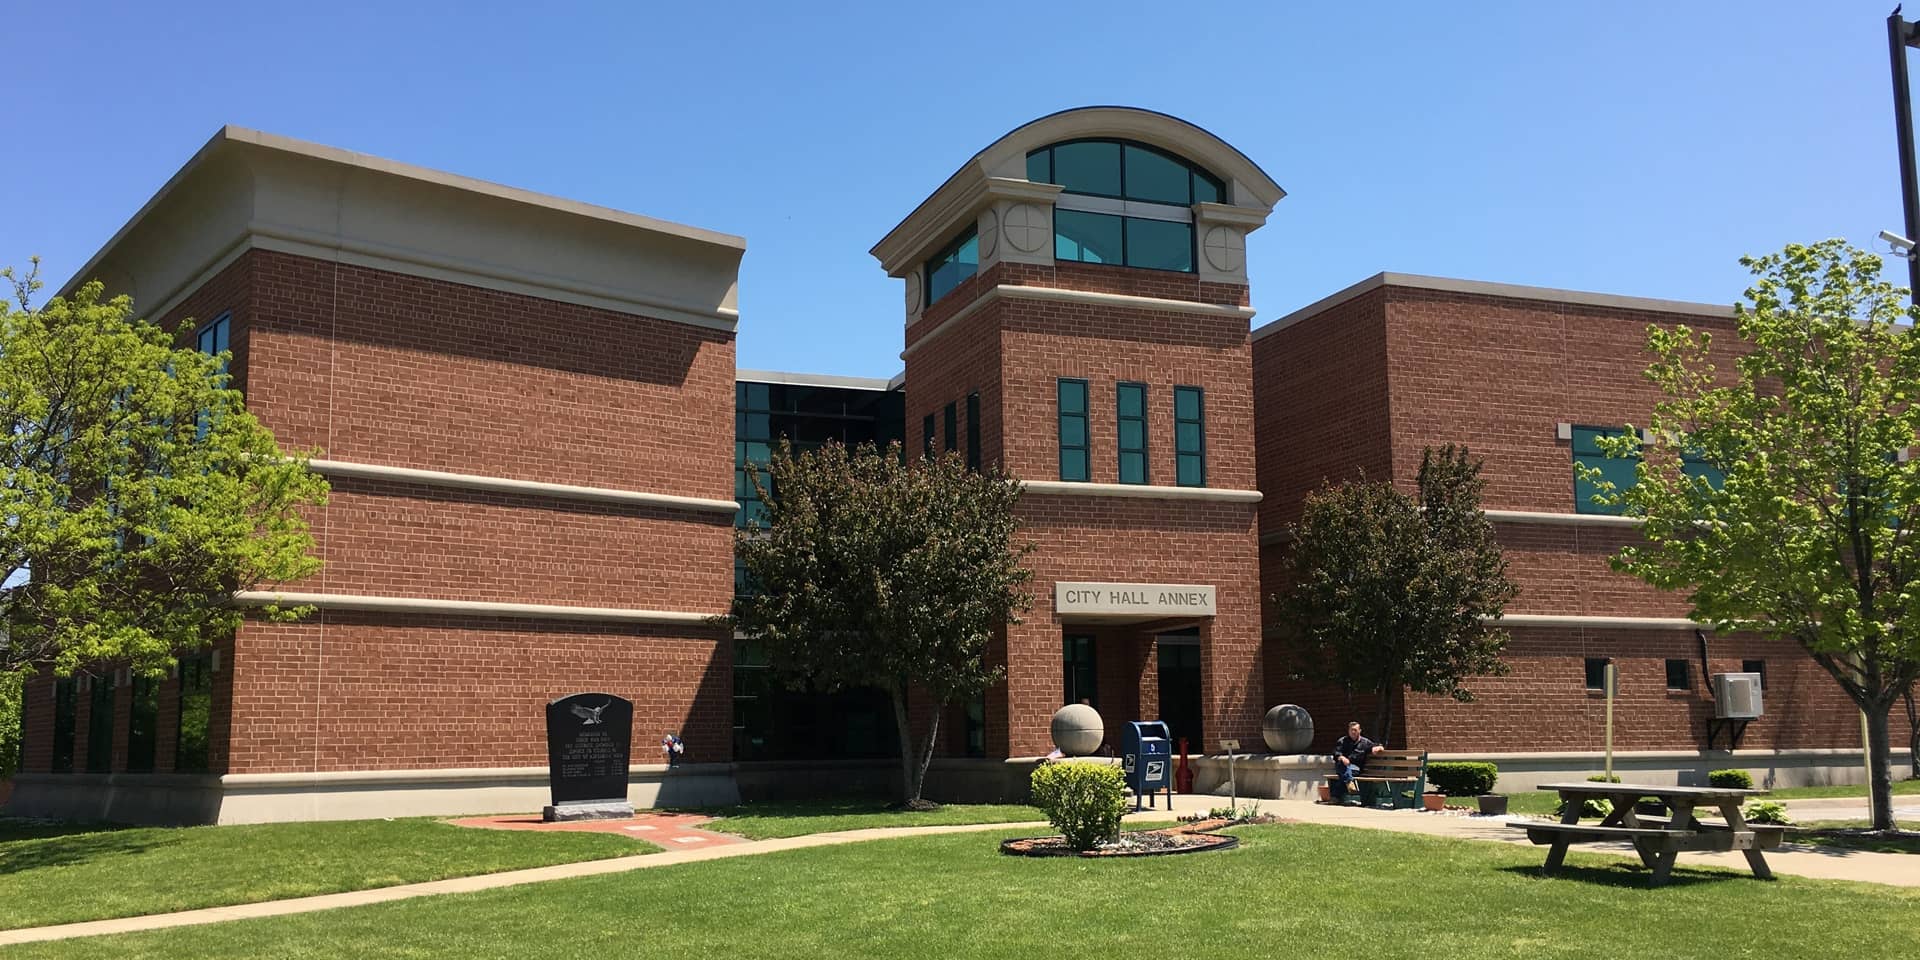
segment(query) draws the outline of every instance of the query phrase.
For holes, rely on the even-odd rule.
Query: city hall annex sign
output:
[[[1079,582],[1057,582],[1055,586],[1055,612],[1063,616],[1116,617],[1139,617],[1214,616],[1216,612],[1216,588],[1211,585]]]

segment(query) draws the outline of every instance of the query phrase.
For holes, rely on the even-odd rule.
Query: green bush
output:
[[[1124,781],[1118,768],[1109,764],[1082,762],[1044,763],[1033,772],[1030,783],[1033,801],[1047,816],[1051,824],[1063,834],[1068,844],[1075,850],[1089,850],[1102,841],[1113,839],[1117,834],[1126,806]]]
[[[9,777],[17,770],[21,732],[21,717],[22,676],[18,674],[0,675],[0,780]]]
[[[1492,792],[1497,781],[1497,765],[1490,762],[1441,761],[1428,763],[1427,780],[1430,787],[1450,797],[1473,797]]]
[[[1751,775],[1747,770],[1735,768],[1710,771],[1707,779],[1710,786],[1718,788],[1747,789],[1753,789],[1755,785]]]
[[[1779,801],[1763,800],[1749,803],[1742,811],[1742,816],[1747,822],[1755,824],[1790,825],[1794,822],[1787,812],[1786,804]]]
[[[1581,818],[1605,818],[1613,812],[1611,801],[1604,798],[1587,798],[1582,801]],[[1598,774],[1589,776],[1585,779],[1590,782],[1607,782],[1618,783],[1622,782],[1619,776],[1608,776]],[[1566,811],[1567,801],[1563,799],[1556,808],[1555,815],[1564,818]]]

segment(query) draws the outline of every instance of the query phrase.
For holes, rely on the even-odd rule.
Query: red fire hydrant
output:
[[[1175,786],[1176,792],[1184,794],[1193,793],[1194,771],[1189,764],[1187,739],[1183,737],[1179,739],[1180,751],[1180,756],[1175,775]]]

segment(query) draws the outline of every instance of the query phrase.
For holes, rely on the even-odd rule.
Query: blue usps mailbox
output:
[[[1123,773],[1136,798],[1136,810],[1141,809],[1141,800],[1145,798],[1150,800],[1153,794],[1163,789],[1167,791],[1170,810],[1172,805],[1171,776],[1171,744],[1169,727],[1161,721],[1131,721],[1123,729],[1122,744]]]

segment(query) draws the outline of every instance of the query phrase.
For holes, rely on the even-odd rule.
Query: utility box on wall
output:
[[[1723,673],[1712,676],[1716,719],[1754,719],[1763,715],[1763,698],[1760,673]]]

